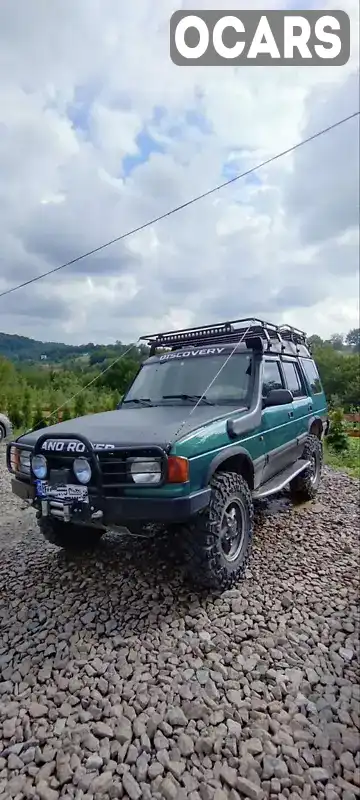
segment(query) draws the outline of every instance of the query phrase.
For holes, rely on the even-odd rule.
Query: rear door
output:
[[[327,404],[323,388],[316,364],[313,359],[305,358],[299,360],[308,385],[308,392],[312,402],[312,407],[310,410],[310,417],[316,419],[321,419],[324,429],[326,429],[328,415]]]
[[[292,392],[294,398],[293,405],[294,420],[293,429],[293,434],[296,440],[296,449],[295,454],[297,459],[301,457],[303,449],[308,433],[308,424],[312,409],[312,398],[309,392],[301,370],[296,360],[282,356],[282,366],[286,388]]]
[[[288,404],[281,406],[264,408],[262,414],[262,429],[267,457],[263,474],[262,482],[266,482],[296,460],[297,444],[294,416],[294,404]],[[279,358],[265,357],[264,362],[263,393],[264,400],[272,389],[281,388],[286,388],[284,377]]]

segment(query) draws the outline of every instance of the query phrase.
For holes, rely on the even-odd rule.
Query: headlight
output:
[[[90,464],[85,458],[76,458],[73,463],[73,471],[78,481],[82,484],[87,484],[91,481],[92,472]]]
[[[30,474],[31,453],[27,450],[20,450],[19,461],[19,468],[22,473]]]
[[[138,484],[158,484],[161,480],[161,465],[160,461],[152,458],[145,458],[139,457],[131,459],[130,468],[130,472],[134,482]]]
[[[47,463],[46,458],[42,455],[34,455],[31,460],[31,467],[34,474],[39,480],[45,480],[47,473]],[[21,461],[21,455],[20,457],[20,463]]]

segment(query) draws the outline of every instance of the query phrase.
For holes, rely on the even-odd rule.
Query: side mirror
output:
[[[263,405],[265,407],[272,407],[284,405],[289,404],[293,402],[293,396],[291,392],[287,389],[279,388],[281,389],[272,389],[264,400]]]

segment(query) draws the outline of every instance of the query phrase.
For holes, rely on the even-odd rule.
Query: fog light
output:
[[[87,484],[91,481],[92,472],[90,464],[85,458],[76,458],[73,463],[73,470],[74,474],[78,481],[82,484]]]
[[[47,474],[47,463],[46,458],[42,455],[34,455],[31,460],[31,465],[32,471],[36,477],[40,480],[45,479]],[[21,462],[21,455],[20,460]]]

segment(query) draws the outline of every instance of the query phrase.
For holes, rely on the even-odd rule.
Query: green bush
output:
[[[8,403],[8,414],[14,428],[17,429],[21,428],[23,425],[23,417],[22,410],[20,406],[20,399],[13,397]]]
[[[82,392],[75,398],[75,417],[81,417],[85,415],[86,415],[86,401],[85,394],[86,393]]]
[[[46,422],[44,418],[43,412],[40,406],[37,406],[35,409],[32,422],[32,427],[34,430],[38,430],[43,428],[46,427]]]
[[[62,413],[62,419],[63,421],[70,420],[72,417],[71,412],[68,406],[67,405],[63,408]]]
[[[337,408],[330,413],[330,430],[327,439],[328,446],[337,453],[343,453],[349,451],[349,441],[346,429],[346,424],[344,418],[344,413],[341,408]]]
[[[25,428],[29,428],[31,424],[32,411],[31,402],[31,395],[30,391],[27,387],[24,392],[22,404],[22,423]]]

